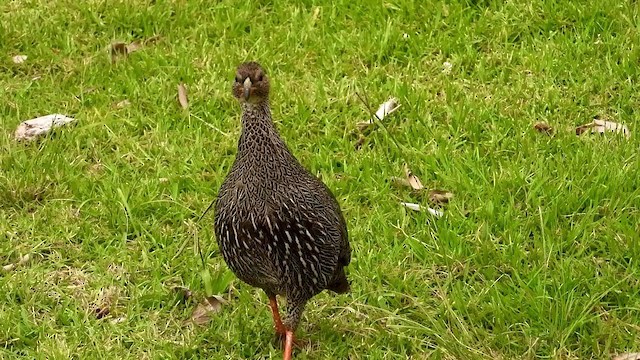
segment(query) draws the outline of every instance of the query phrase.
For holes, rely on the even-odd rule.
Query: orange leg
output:
[[[286,330],[286,334],[285,347],[284,351],[283,360],[291,360],[292,358],[292,350],[294,342],[294,335],[293,331],[289,330]]]
[[[269,303],[272,313],[275,326],[276,333],[281,337],[285,337],[286,330],[281,320],[278,308],[278,304],[275,296],[269,296]]]

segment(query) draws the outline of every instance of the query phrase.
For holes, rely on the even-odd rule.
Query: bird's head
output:
[[[260,65],[256,62],[247,62],[238,66],[232,90],[234,96],[242,102],[257,104],[268,100],[270,84],[266,74]]]

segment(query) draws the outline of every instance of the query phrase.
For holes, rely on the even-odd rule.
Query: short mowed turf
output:
[[[299,359],[603,359],[640,349],[640,165],[638,159],[640,28],[639,7],[634,1],[333,1],[135,1],[6,0],[0,3],[0,266],[10,266],[0,272],[0,359],[260,359],[281,357],[265,295],[232,276],[221,258],[213,233],[213,212],[198,220],[213,199],[233,161],[240,130],[240,108],[230,91],[237,64],[256,59],[266,68],[272,83],[271,107],[276,124],[298,160],[332,189],[341,205],[349,228],[354,257],[348,269],[353,291],[346,295],[319,294],[309,303],[297,335],[306,342],[293,353]],[[401,201],[430,206],[428,193],[397,185],[391,178],[402,177],[405,162],[428,189],[442,189],[454,193],[441,218],[402,207]],[[76,122],[29,143],[12,138],[19,122],[55,112],[76,118]],[[357,125],[390,96],[398,97],[401,107],[360,138]],[[628,125],[631,134],[575,134],[575,128],[597,117]],[[210,294],[222,295],[226,303],[202,326],[189,320],[198,303]],[[128,56],[110,53],[110,43],[140,41],[156,39]],[[188,91],[188,110],[177,101],[177,86],[183,82]],[[538,121],[555,128],[551,136],[532,129]],[[22,63],[13,63],[16,55],[28,56]]]

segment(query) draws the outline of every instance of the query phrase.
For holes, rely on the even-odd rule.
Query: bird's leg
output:
[[[297,328],[306,303],[308,299],[293,298],[287,297],[287,315],[283,324],[285,328],[284,345],[284,351],[283,360],[291,360],[293,348],[294,346],[298,347],[302,345],[299,341],[296,341],[294,334],[295,329]]]
[[[284,351],[283,360],[291,360],[292,358],[292,353],[294,342],[294,334],[292,330],[286,330],[286,334],[285,347]]]
[[[271,309],[277,335],[282,338],[283,337],[285,337],[286,330],[283,324],[279,313],[277,300],[275,295],[268,295],[269,299],[269,304]]]

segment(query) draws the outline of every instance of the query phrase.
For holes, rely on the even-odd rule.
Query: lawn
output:
[[[26,254],[30,260],[0,272],[0,358],[69,359],[251,359],[280,358],[265,294],[240,282],[228,272],[214,240],[212,211],[198,220],[213,199],[233,161],[240,129],[240,107],[230,93],[236,65],[258,59],[271,77],[273,118],[296,157],[335,192],[347,220],[353,251],[349,273],[353,292],[338,297],[324,292],[310,301],[297,334],[308,342],[293,354],[298,359],[608,359],[617,354],[640,350],[640,209],[639,118],[640,14],[634,1],[333,1],[136,1],[4,0],[0,5],[0,266],[15,264]],[[443,189],[455,194],[440,218],[402,207],[401,201],[429,205],[428,190],[416,191],[391,181],[402,174],[405,162],[428,189]],[[77,121],[33,142],[17,142],[12,136],[19,122],[55,112],[71,116]],[[398,97],[401,107],[359,140],[357,125],[390,96]],[[612,133],[576,135],[575,128],[597,117],[628,125],[631,138]],[[189,321],[199,301],[214,293],[226,301],[204,326]],[[109,54],[110,43],[151,40],[129,56]],[[188,91],[188,110],[179,106],[177,86],[183,82]],[[541,120],[556,130],[551,136],[532,129]],[[19,64],[12,60],[19,54],[28,58]]]

